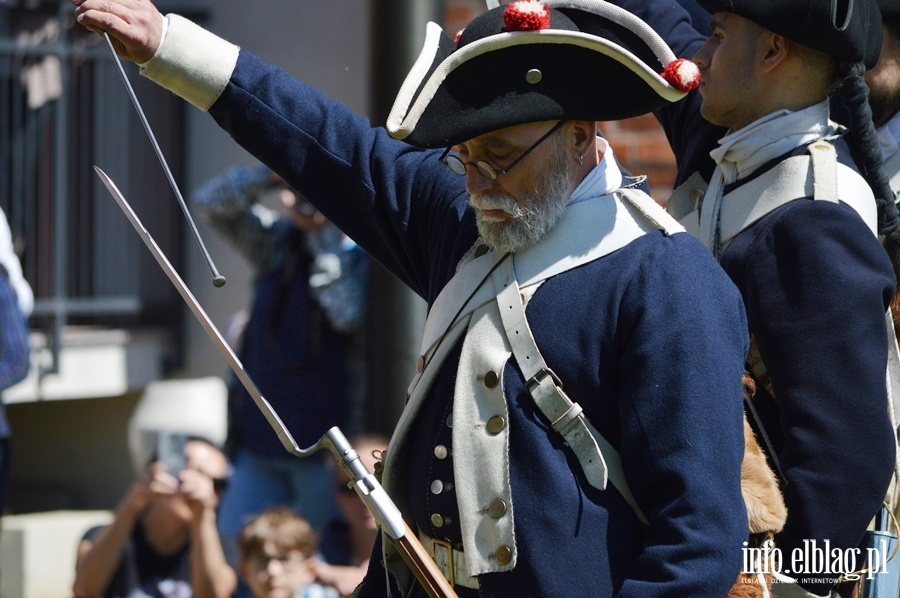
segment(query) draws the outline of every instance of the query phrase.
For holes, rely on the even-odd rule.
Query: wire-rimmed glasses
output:
[[[445,165],[453,172],[460,175],[465,175],[468,165],[474,165],[483,176],[490,180],[495,180],[501,175],[508,173],[514,166],[520,162],[531,152],[560,128],[566,121],[560,120],[545,134],[503,169],[496,168],[484,160],[480,160],[476,162],[464,162],[459,156],[450,153],[449,146],[439,158],[439,162]]]

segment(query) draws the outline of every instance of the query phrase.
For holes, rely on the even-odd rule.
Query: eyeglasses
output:
[[[289,553],[280,555],[254,554],[247,559],[248,564],[254,569],[261,571],[267,568],[270,562],[277,561],[284,570],[294,570],[303,564],[306,560],[302,553],[295,551]]]
[[[453,172],[460,175],[465,175],[467,166],[471,164],[475,166],[483,176],[491,180],[495,180],[501,175],[508,173],[514,166],[520,162],[531,152],[560,128],[566,122],[560,119],[550,130],[503,169],[496,168],[484,160],[480,160],[476,162],[465,162],[456,155],[449,152],[451,148],[447,148],[439,158],[439,162],[445,165]]]

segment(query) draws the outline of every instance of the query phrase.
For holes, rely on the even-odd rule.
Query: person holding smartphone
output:
[[[216,513],[229,466],[223,451],[209,441],[198,437],[183,437],[179,440],[170,434],[164,446],[172,447],[183,446],[183,469],[175,471],[180,465],[174,455],[167,455],[160,450],[122,499],[109,526],[89,529],[79,544],[73,593],[76,598],[97,597],[124,597],[133,595],[224,598],[232,595],[237,583],[236,573],[228,564],[216,526]]]
[[[313,444],[332,426],[353,430],[359,427],[358,417],[364,394],[364,322],[367,305],[369,262],[365,252],[265,165],[232,167],[207,181],[193,192],[192,203],[199,213],[245,258],[254,271],[253,294],[247,321],[235,346],[245,368],[301,447]],[[235,471],[220,508],[219,529],[225,543],[236,547],[239,531],[248,518],[271,506],[287,505],[304,518],[319,534],[330,520],[339,515],[331,490],[331,472],[323,456],[300,460],[286,452],[246,389],[232,376],[229,391],[228,453]],[[249,589],[241,583],[238,596],[249,597]]]

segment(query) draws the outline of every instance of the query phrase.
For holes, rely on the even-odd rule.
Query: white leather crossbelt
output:
[[[453,548],[449,542],[429,537],[420,531],[419,538],[422,544],[450,584],[477,590],[480,586],[477,577],[469,576],[463,551]]]

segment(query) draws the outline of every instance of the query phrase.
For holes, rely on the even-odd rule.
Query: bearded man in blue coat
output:
[[[383,484],[460,596],[724,596],[739,574],[749,526],[739,484],[743,450],[741,376],[747,343],[743,306],[737,291],[705,249],[637,188],[640,181],[623,176],[607,143],[596,135],[596,122],[639,115],[681,98],[697,79],[693,65],[679,60],[645,24],[603,2],[573,0],[563,12],[533,1],[515,2],[480,15],[453,41],[431,23],[421,54],[401,89],[385,129],[374,127],[335,101],[177,15],[161,16],[148,1],[74,0],[79,23],[111,34],[121,55],[142,65],[142,73],[207,111],[244,147],[275,171],[428,303],[429,315],[410,398],[385,456]],[[388,586],[399,585],[402,595],[424,595],[388,542],[376,548],[361,595],[384,595]]]

